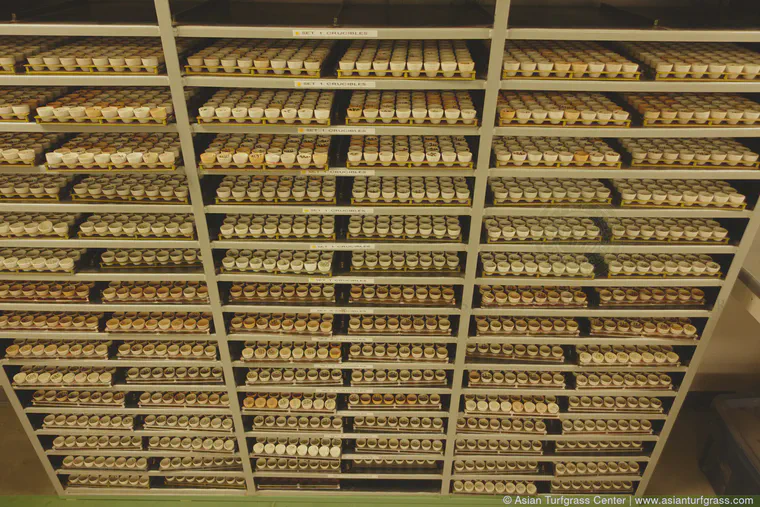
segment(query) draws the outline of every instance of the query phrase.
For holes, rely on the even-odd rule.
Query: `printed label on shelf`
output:
[[[315,278],[309,278],[308,281],[310,283],[325,283],[332,284],[336,283],[349,284],[374,284],[374,278],[341,278],[338,282],[334,278],[324,277],[319,277]]]
[[[323,176],[327,175],[340,176],[375,176],[375,170],[371,169],[358,169],[338,168],[325,170],[311,169],[301,170],[300,175],[308,175]]]
[[[374,214],[374,208],[358,207],[320,207],[316,208],[302,208],[302,214],[322,214],[329,215],[333,214],[348,215],[370,215]]]
[[[319,37],[340,38],[378,38],[378,30],[366,30],[344,29],[293,29],[293,37],[321,38]]]
[[[315,79],[313,80],[295,81],[295,87],[308,88],[315,88],[320,89],[322,88],[329,89],[333,88],[338,89],[361,89],[376,88],[376,81],[372,80],[323,80]]]
[[[375,365],[372,363],[362,363],[350,362],[349,365],[356,369],[374,369]],[[366,392],[371,393],[375,391],[371,389],[363,389],[355,388],[356,392]]]
[[[326,173],[330,175],[341,176],[375,176],[375,169],[357,169],[339,168],[334,169],[329,169]]]
[[[312,337],[312,341],[321,342],[337,342],[344,343],[348,342],[353,343],[353,342],[362,343],[371,343],[373,339],[367,336],[340,336],[338,337]],[[364,313],[373,313],[371,312],[361,312]]]
[[[341,364],[339,363],[314,363],[312,368],[323,369],[332,369],[337,367]],[[332,389],[336,389],[339,390],[344,388],[342,387],[334,387]],[[324,389],[330,389],[329,387],[325,387]],[[321,387],[317,389],[322,389]]]
[[[375,244],[369,243],[344,244],[326,243],[317,243],[313,244],[310,244],[309,249],[312,250],[337,251],[369,250],[375,250],[376,246]]]
[[[374,308],[342,308],[338,309],[331,307],[318,307],[316,308],[310,308],[310,313],[325,313],[330,314],[334,313],[347,314],[374,314]]]
[[[341,393],[346,391],[346,387],[320,387],[319,390],[324,392],[333,393]],[[373,394],[375,389],[362,388],[356,389],[352,387],[352,393],[365,394]],[[314,365],[314,367],[319,367],[319,365]]]
[[[298,127],[298,134],[308,134],[339,135],[343,134],[350,135],[375,135],[375,127],[361,127],[339,126],[333,127]]]

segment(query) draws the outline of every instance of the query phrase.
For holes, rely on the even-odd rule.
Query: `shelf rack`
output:
[[[254,471],[246,452],[252,439],[276,434],[246,427],[250,413],[241,409],[240,398],[251,392],[320,392],[330,388],[245,386],[239,371],[250,366],[296,366],[303,363],[247,363],[233,356],[245,340],[286,340],[281,336],[229,333],[225,315],[234,312],[295,311],[304,308],[343,315],[395,313],[405,315],[419,313],[455,316],[460,323],[451,337],[431,337],[340,334],[311,341],[348,343],[435,342],[457,348],[451,363],[429,363],[448,371],[448,386],[423,388],[341,386],[331,391],[340,394],[415,392],[440,394],[448,400],[441,410],[392,412],[397,414],[444,418],[445,433],[419,434],[446,441],[442,468],[432,473],[407,474],[342,472],[328,478],[371,481],[415,478],[434,483],[436,489],[419,494],[450,494],[452,480],[481,478],[550,481],[553,475],[483,475],[453,472],[454,460],[490,457],[456,454],[454,443],[460,437],[525,440],[538,439],[547,443],[595,438],[575,435],[493,435],[456,432],[463,396],[475,394],[555,395],[564,401],[574,395],[660,396],[668,411],[640,416],[658,423],[655,436],[605,436],[599,440],[643,440],[649,445],[642,455],[600,455],[597,459],[638,461],[647,464],[642,477],[632,477],[638,496],[645,492],[680,409],[760,223],[758,208],[734,211],[695,209],[562,208],[558,213],[565,217],[697,217],[745,219],[741,243],[726,245],[603,245],[558,247],[549,243],[534,245],[491,245],[480,242],[483,216],[547,216],[545,207],[502,208],[488,205],[486,195],[488,176],[587,178],[682,178],[742,180],[760,180],[760,171],[736,169],[653,170],[649,169],[497,168],[491,166],[491,142],[494,136],[648,137],[760,137],[760,128],[624,128],[494,127],[498,90],[638,92],[725,92],[748,93],[760,91],[760,83],[638,81],[501,79],[502,52],[506,41],[522,39],[556,40],[760,42],[760,30],[704,30],[621,28],[516,28],[510,22],[511,0],[497,0],[485,26],[376,27],[345,29],[328,26],[300,29],[290,27],[176,23],[168,0],[154,0],[157,23],[116,25],[24,23],[0,24],[0,35],[159,36],[164,48],[166,75],[74,76],[0,75],[0,86],[168,86],[172,94],[176,123],[138,128],[142,132],[179,132],[191,204],[169,206],[62,203],[0,203],[1,212],[164,212],[193,214],[199,238],[186,244],[201,249],[203,270],[181,273],[138,272],[106,273],[86,269],[64,279],[102,283],[114,280],[150,281],[167,280],[207,281],[210,299],[207,305],[170,305],[150,307],[157,310],[212,311],[214,324],[213,334],[188,336],[103,333],[2,333],[2,339],[49,336],[77,340],[212,340],[218,345],[219,359],[210,364],[222,366],[225,382],[207,389],[229,394],[230,407],[204,409],[203,414],[231,415],[243,470],[219,474],[245,477],[246,491],[162,489],[67,490],[58,478],[70,472],[56,469],[48,457],[67,453],[49,449],[44,440],[52,435],[77,433],[36,428],[31,419],[48,413],[77,414],[197,414],[194,408],[128,407],[44,407],[27,405],[22,398],[28,390],[13,390],[8,372],[26,361],[0,361],[0,381],[58,494],[70,496],[110,493],[130,495],[197,494],[274,495],[257,487],[258,479],[279,476],[276,472]],[[184,100],[184,87],[293,88],[347,90],[357,88],[355,80],[271,78],[252,79],[239,76],[184,76],[176,47],[177,37],[217,38],[228,37],[288,39],[303,37],[344,39],[462,39],[490,41],[486,72],[469,81],[448,81],[392,79],[362,80],[368,87],[383,90],[463,89],[483,92],[483,106],[479,126],[467,128],[333,125],[309,130],[336,136],[356,134],[460,134],[480,137],[475,169],[434,172],[438,175],[461,175],[474,179],[471,207],[395,206],[356,207],[346,204],[306,207],[208,203],[203,177],[243,172],[199,170],[193,138],[197,134],[228,132],[300,133],[297,125],[214,125],[193,123],[194,112]],[[450,308],[360,307],[319,303],[306,306],[228,304],[222,291],[229,282],[272,281],[267,274],[218,274],[214,259],[215,251],[238,247],[296,248],[297,242],[212,240],[207,215],[234,213],[274,213],[282,214],[377,215],[457,215],[470,217],[469,235],[464,243],[446,244],[446,249],[467,255],[466,271],[445,281],[458,287],[458,306]],[[471,336],[470,320],[481,315],[596,317],[689,317],[702,319],[700,340],[636,339],[636,345],[672,345],[688,350],[688,365],[662,369],[678,377],[676,390],[482,389],[468,388],[463,374],[470,369],[493,368],[574,372],[590,370],[567,363],[560,366],[480,363],[465,358],[466,344],[483,342],[534,345],[627,344],[631,338]],[[538,279],[514,277],[481,277],[477,256],[484,251],[516,252],[521,251],[601,253],[614,252],[703,252],[733,256],[723,279]],[[531,308],[481,308],[474,302],[478,285],[491,283],[588,287],[708,287],[715,292],[710,306],[691,309],[591,308],[567,309]],[[347,284],[356,283],[427,283],[436,278],[408,276],[358,276],[338,273],[331,277],[286,276],[277,281]],[[136,127],[0,122],[0,132],[132,132]],[[1,303],[0,310],[35,309],[49,311],[129,311],[135,306],[94,302],[85,304]],[[308,174],[348,177],[376,175],[428,175],[431,171],[332,168],[325,172],[312,171]],[[595,454],[504,455],[511,460],[534,460],[545,463],[594,459]],[[396,367],[409,368],[426,363],[365,361],[333,365],[343,370]],[[333,415],[345,418],[389,414],[368,406],[364,409],[337,409]],[[180,386],[166,385],[118,385],[113,391],[176,391]],[[559,413],[559,421],[601,416],[613,419],[625,418],[625,413]],[[43,274],[0,275],[3,280],[60,280],[62,276]],[[121,367],[159,365],[153,361],[97,361],[98,365]],[[56,242],[14,240],[5,246],[64,245]],[[136,451],[135,456],[185,456],[180,452]],[[348,432],[340,434],[346,441],[378,432]],[[401,245],[402,250],[439,249],[437,245]],[[367,455],[344,449],[343,459],[385,455]],[[152,470],[147,475],[161,477],[183,473]],[[262,174],[304,174],[298,171],[257,171]],[[89,246],[86,241],[66,240],[68,247]],[[39,167],[17,170],[2,168],[2,172],[39,172]],[[396,250],[391,244],[378,244],[377,250]],[[157,432],[138,430],[135,434],[148,437]],[[128,246],[129,242],[111,241],[109,246]],[[337,240],[335,247],[351,249]],[[47,360],[29,364],[55,364]],[[173,244],[156,240],[156,246]]]

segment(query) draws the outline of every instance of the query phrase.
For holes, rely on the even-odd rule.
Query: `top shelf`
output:
[[[127,37],[160,36],[154,1],[138,0],[100,0],[96,2],[77,1],[73,2],[47,2],[28,0],[24,2],[4,2],[0,9],[0,35],[98,36],[123,36]]]
[[[494,13],[473,3],[440,6],[420,4],[374,4],[311,2],[290,3],[237,1],[196,3],[186,9],[183,0],[172,0],[177,36],[209,38],[230,37],[244,38],[389,39],[489,39],[492,35]],[[690,8],[634,7],[619,8],[604,5],[600,8],[511,6],[507,39],[624,41],[760,42],[760,16],[750,3],[746,9],[739,6]],[[0,35],[117,36],[160,36],[152,2],[133,2],[125,19],[123,9],[118,9],[119,17],[115,19],[111,0],[95,2],[70,2],[59,7],[22,9],[15,22],[10,22],[10,14],[0,9]],[[255,20],[256,25],[239,25],[239,20]]]
[[[0,35],[24,36],[35,35],[60,36],[113,36],[134,37],[151,36],[160,37],[158,25],[142,24],[105,24],[83,23],[0,23]]]
[[[708,7],[688,8],[674,8],[650,6],[638,8],[634,7],[619,8],[603,5],[599,8],[569,7],[548,7],[514,6],[510,11],[507,39],[578,40],[613,41],[674,41],[697,42],[760,42],[760,34],[757,11],[749,8],[743,9],[734,6],[723,8]]]
[[[398,4],[370,4],[306,2],[295,3],[230,1],[226,2],[208,2],[175,14],[178,35],[189,37],[301,38],[299,37],[360,39],[369,38],[407,39],[490,39],[493,13],[480,8],[473,3],[441,6]],[[233,24],[239,20],[256,20],[256,27]]]

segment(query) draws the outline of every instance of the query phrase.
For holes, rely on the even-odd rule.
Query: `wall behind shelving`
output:
[[[760,386],[760,323],[744,308],[744,302],[733,296],[739,295],[741,282],[737,282],[731,298],[727,300],[726,307],[718,323],[692,386],[692,390],[705,391],[742,391],[757,390]],[[751,248],[749,258],[760,256],[760,240],[756,239]]]

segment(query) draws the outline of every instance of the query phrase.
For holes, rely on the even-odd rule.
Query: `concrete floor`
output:
[[[703,450],[707,436],[710,411],[685,408],[681,412],[671,433],[653,477],[646,492],[647,495],[711,495],[715,494],[709,482],[699,468],[698,462]]]
[[[0,403],[0,456],[3,456],[6,463],[13,462],[12,466],[4,466],[3,471],[0,475],[0,495],[54,495],[55,491],[50,482],[43,467],[25,433],[11,406],[6,400]]]
[[[685,409],[677,421],[658,467],[647,491],[648,495],[713,495],[713,490],[698,466],[698,458],[704,445],[708,412]],[[47,477],[43,468],[26,436],[9,403],[0,401],[0,455],[8,459],[12,457],[15,465],[5,467],[0,475],[0,495],[55,495],[54,490]]]

